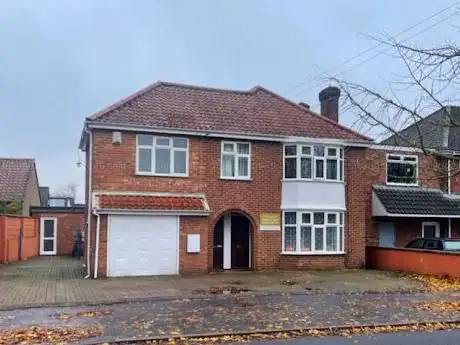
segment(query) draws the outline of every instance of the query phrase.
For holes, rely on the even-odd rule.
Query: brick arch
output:
[[[215,229],[217,224],[225,215],[232,214],[238,214],[244,216],[249,222],[250,246],[250,269],[254,270],[256,266],[255,260],[256,256],[256,233],[257,225],[255,220],[253,216],[248,212],[240,208],[229,208],[219,212],[215,215],[211,221],[211,230],[209,233],[210,249],[209,254],[208,258],[209,258],[208,266],[210,271],[214,270],[214,243]]]
[[[222,217],[228,214],[234,213],[242,215],[246,217],[249,221],[251,226],[250,229],[251,232],[254,233],[256,228],[256,223],[254,219],[251,215],[250,213],[238,208],[230,208],[232,209],[227,209],[218,213],[213,219],[211,225],[213,230]]]

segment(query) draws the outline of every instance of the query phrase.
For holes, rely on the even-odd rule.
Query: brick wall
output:
[[[52,212],[54,213],[46,212],[34,212],[32,216],[39,217],[57,217],[57,255],[71,255],[75,244],[76,236],[77,232],[85,230],[85,215],[83,210],[80,212]]]
[[[316,256],[294,255],[280,255],[280,268],[288,270],[307,269],[330,269],[345,268],[346,264],[345,255],[320,255]]]
[[[202,217],[180,216],[180,233],[179,244],[180,248],[179,261],[179,271],[182,273],[194,273],[207,271],[209,267],[209,251],[212,251],[212,244],[209,243],[208,228],[209,230],[209,223],[207,217]],[[187,234],[200,234],[200,253],[187,253]]]
[[[375,247],[367,247],[367,265],[369,268],[387,270],[409,272],[414,272],[424,274],[447,276],[460,278],[460,253],[423,251],[425,250],[379,248]]]
[[[398,219],[394,221],[395,227],[396,247],[403,247],[413,240],[422,236],[422,222],[440,222],[440,231],[448,234],[448,220],[445,218],[404,218],[402,219]],[[460,238],[460,219],[451,219],[451,238]]]

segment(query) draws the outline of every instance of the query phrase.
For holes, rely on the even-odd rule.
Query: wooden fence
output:
[[[415,249],[393,248],[366,247],[366,268],[395,271],[410,272],[434,275],[455,277],[460,278],[460,253],[440,251],[431,251]]]
[[[22,260],[39,255],[39,239],[40,235],[39,231],[39,219],[34,217],[14,216],[0,216],[0,263],[4,263]]]

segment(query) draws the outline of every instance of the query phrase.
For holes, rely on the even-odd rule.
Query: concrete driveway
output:
[[[82,261],[68,257],[38,257],[26,261],[0,266],[0,309],[9,309],[51,306],[69,306],[114,303],[183,297],[193,298],[218,294],[228,294],[250,292],[258,294],[283,293],[309,294],[324,293],[383,292],[408,291],[421,288],[420,283],[399,277],[395,274],[368,270],[337,270],[281,272],[236,272],[220,273],[192,276],[171,276],[101,279],[83,279]]]

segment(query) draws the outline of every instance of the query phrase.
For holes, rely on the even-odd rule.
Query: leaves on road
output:
[[[408,278],[416,280],[425,284],[426,286],[426,290],[432,292],[440,292],[445,291],[460,290],[460,278],[445,277],[430,275],[426,275],[416,274],[411,273],[403,275]]]
[[[244,287],[226,286],[223,286],[225,287],[212,287],[209,289],[209,293],[212,294],[237,294],[249,292],[252,291],[248,288]]]
[[[460,312],[460,302],[456,301],[432,301],[434,302],[422,303],[421,303],[415,306],[415,308],[423,310],[432,311],[450,312],[453,311]]]
[[[0,345],[15,345],[38,344],[48,343],[57,344],[63,344],[74,341],[102,335],[104,330],[100,327],[63,328],[57,328],[35,327],[16,329],[5,331],[0,331]]]
[[[89,318],[105,316],[113,314],[111,310],[91,310],[89,311],[83,311],[75,313],[64,313],[56,314],[55,317],[60,320],[64,321],[75,318]]]
[[[187,338],[182,336],[178,337],[172,337],[166,340],[146,341],[135,343],[146,345],[163,345],[167,344],[171,345],[208,344],[239,342],[247,342],[253,340],[262,340],[285,339],[300,337],[314,337],[337,336],[351,337],[361,335],[371,335],[379,333],[408,332],[444,330],[449,329],[460,329],[460,323],[428,323],[426,324],[403,325],[397,326],[379,326],[373,327],[325,328],[298,330],[293,331],[255,332],[251,334],[239,335],[227,335],[217,336],[197,337]]]

